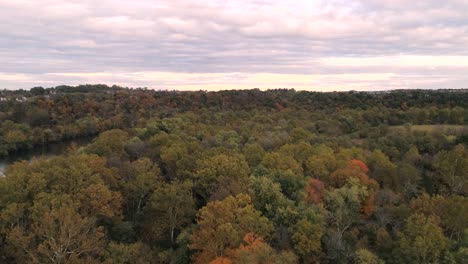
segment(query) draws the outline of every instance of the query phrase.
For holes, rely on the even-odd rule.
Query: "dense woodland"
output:
[[[73,87],[36,88],[26,91],[0,91],[0,156],[12,155],[17,152],[69,139],[93,136],[95,141],[84,147],[71,146],[62,156],[18,162],[9,166],[0,181],[0,263],[9,263],[357,263],[466,263],[468,256],[468,90],[406,90],[387,92],[340,92],[326,93],[295,91],[290,89],[205,92],[160,91],[93,85]]]

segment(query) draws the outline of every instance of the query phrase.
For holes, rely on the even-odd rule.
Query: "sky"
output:
[[[292,88],[299,90],[330,91],[407,89],[468,88],[468,0],[284,0],[80,0],[0,0],[0,89],[28,89],[36,86],[51,87],[64,84],[69,85],[101,83],[129,87],[146,87],[156,89],[183,90],[259,89]]]

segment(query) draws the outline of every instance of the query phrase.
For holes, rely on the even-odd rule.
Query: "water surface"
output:
[[[78,147],[86,145],[92,141],[94,137],[84,137],[82,138],[74,139],[60,142],[52,143],[45,146],[38,147],[28,150],[19,151],[12,154],[6,157],[0,158],[0,176],[3,176],[5,171],[6,167],[11,164],[18,161],[25,160],[29,161],[35,158],[55,156],[64,153],[73,143]]]

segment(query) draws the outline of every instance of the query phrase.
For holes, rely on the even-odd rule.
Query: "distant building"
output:
[[[16,101],[21,102],[25,102],[29,99],[23,96],[15,99],[17,100]]]

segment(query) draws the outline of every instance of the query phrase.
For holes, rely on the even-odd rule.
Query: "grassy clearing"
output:
[[[454,135],[463,135],[468,134],[468,125],[448,125],[443,124],[439,125],[408,125],[390,126],[389,128],[393,130],[405,129],[409,129],[412,131],[435,132],[441,132],[445,134]]]

